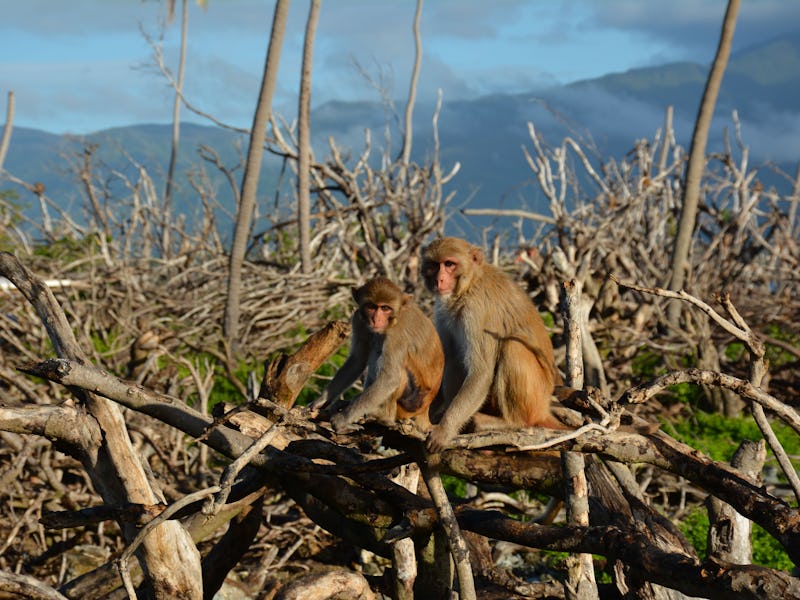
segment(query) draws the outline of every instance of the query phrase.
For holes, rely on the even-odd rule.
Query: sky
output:
[[[431,103],[440,89],[445,102],[495,93],[526,92],[644,66],[688,60],[710,65],[715,52],[727,0],[672,0],[668,3],[634,0],[424,0],[421,22],[423,53],[417,101]],[[0,120],[4,121],[9,90],[16,98],[14,125],[59,133],[86,134],[106,128],[142,123],[171,123],[174,93],[156,65],[154,47],[161,48],[168,68],[177,71],[181,16],[166,24],[166,2],[159,0],[27,0],[4,3],[0,32]],[[412,27],[416,0],[322,0],[313,58],[312,107],[333,100],[380,100],[379,87],[399,99],[406,97],[414,54]],[[189,0],[188,49],[184,95],[198,109],[233,127],[249,127],[258,96],[274,10],[273,0],[207,0],[205,8]],[[800,28],[800,2],[793,0],[742,0],[733,51]],[[295,0],[291,4],[273,109],[290,119],[295,113],[309,0]],[[209,123],[183,109],[183,120]]]

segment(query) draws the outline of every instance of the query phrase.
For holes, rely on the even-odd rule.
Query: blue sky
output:
[[[647,65],[684,60],[711,63],[727,1],[723,0],[672,0],[668,3],[626,0],[425,0],[422,17],[423,59],[418,101],[430,103],[441,88],[445,102],[492,93],[527,91]],[[169,66],[176,70],[180,19],[165,27],[165,3],[157,0],[28,0],[6,3],[0,23],[0,115],[4,115],[8,90],[16,95],[15,125],[54,132],[83,134],[109,127],[147,122],[170,123],[173,93],[154,65],[153,53],[145,34],[162,46]],[[406,95],[413,56],[412,24],[415,0],[323,0],[314,53],[313,105],[332,100],[376,100],[380,97],[355,64],[399,99]],[[188,64],[186,71],[186,97],[200,109],[231,125],[245,127],[250,125],[262,73],[274,5],[271,0],[209,0],[205,11],[190,0]],[[743,0],[733,50],[800,28],[800,2],[783,0]],[[289,118],[294,116],[308,0],[293,0],[282,56],[274,109]],[[204,122],[184,110],[185,120]]]

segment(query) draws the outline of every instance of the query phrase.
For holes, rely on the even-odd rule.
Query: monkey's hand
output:
[[[455,436],[455,432],[452,432],[440,424],[435,426],[429,434],[427,439],[426,446],[427,450],[431,453],[438,453],[445,449]]]
[[[349,433],[358,429],[358,426],[353,423],[345,414],[344,412],[340,412],[331,417],[331,425],[335,432],[340,434]]]

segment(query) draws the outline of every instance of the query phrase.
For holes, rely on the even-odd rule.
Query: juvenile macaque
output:
[[[459,238],[443,238],[434,241],[423,250],[423,274],[426,286],[436,297],[435,319],[446,357],[441,393],[444,413],[429,435],[427,445],[431,453],[442,450],[472,418],[475,430],[510,427],[542,426],[559,429],[566,428],[551,414],[550,403],[554,386],[563,382],[554,364],[553,348],[539,313],[522,289],[496,266],[485,263],[482,250]]]
[[[353,290],[353,297],[358,306],[352,317],[351,347],[349,356],[321,396],[312,404],[312,408],[321,408],[330,403],[332,409],[342,393],[346,390],[366,371],[363,392],[332,417],[331,422],[336,431],[344,431],[360,419],[369,416],[390,424],[399,419],[413,418],[420,429],[426,431],[430,429],[428,409],[440,386],[444,364],[442,347],[433,323],[399,287],[386,278],[376,278]]]

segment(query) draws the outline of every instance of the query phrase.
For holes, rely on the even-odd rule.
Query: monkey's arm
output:
[[[496,338],[483,331],[479,332],[467,332],[466,338],[468,345],[465,357],[467,374],[458,392],[446,408],[440,421],[429,434],[427,445],[429,452],[440,452],[458,434],[470,418],[481,408],[489,393],[493,379],[498,345]]]
[[[383,347],[381,363],[375,379],[361,394],[356,397],[339,413],[332,418],[331,422],[335,430],[342,431],[348,426],[366,416],[382,417],[387,421],[394,421],[395,405],[391,406],[393,398],[398,390],[405,389],[407,382],[407,373],[404,366],[404,360],[407,349],[390,344],[387,340]]]

